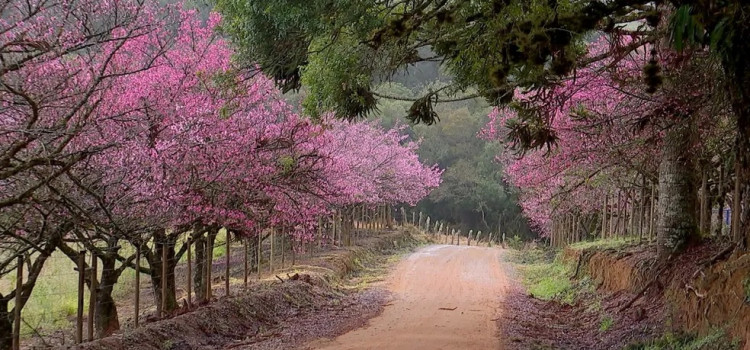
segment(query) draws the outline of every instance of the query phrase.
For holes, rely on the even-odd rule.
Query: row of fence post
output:
[[[449,228],[450,228],[448,224],[437,220],[431,224],[431,217],[425,215],[420,211],[417,215],[416,211],[412,211],[411,216],[411,225],[415,226],[429,234],[431,233],[438,236],[443,235],[443,230],[445,227],[445,244],[449,244],[448,240],[449,236],[451,245],[455,244],[460,245],[461,230],[450,229],[450,234],[448,234]],[[467,236],[467,245],[471,246],[472,237],[477,242],[477,246],[482,240],[482,231],[478,230],[475,236],[473,230],[469,230]],[[494,239],[499,238],[491,232],[487,236],[487,241],[488,247],[492,245]],[[405,210],[402,206],[401,210],[403,219],[402,224],[408,223],[408,218]]]
[[[95,251],[80,250],[77,255],[73,255],[75,268],[77,275],[76,315],[74,340],[76,344],[95,340],[96,315],[98,283],[98,258]],[[389,221],[392,217],[390,206],[378,206],[370,209],[364,205],[353,209],[352,226],[358,233],[362,231],[382,229],[390,226]],[[170,263],[169,259],[177,259],[177,256],[170,257],[169,251],[175,251],[175,242],[153,242],[154,246],[160,246],[161,252],[160,300],[155,305],[155,316],[161,318],[169,316],[167,303],[169,290],[168,285]],[[22,306],[22,292],[24,268],[24,257],[19,255],[17,267],[14,319],[11,339],[12,349],[19,350],[21,343]],[[316,245],[321,246],[325,244],[323,236],[330,233],[331,243],[335,245],[343,244],[341,233],[344,224],[341,211],[336,211],[329,218],[329,232],[324,232],[323,217],[318,220],[319,225],[317,233],[309,246],[309,252],[311,256]],[[281,240],[277,242],[277,233],[284,233],[278,229],[272,229],[266,237],[270,237],[270,252],[268,258],[269,273],[273,273],[275,266],[275,250],[281,249],[281,263],[286,266],[287,257],[284,252],[291,248],[291,263],[296,265],[296,247],[292,241],[291,247],[286,246],[285,235],[281,234]],[[143,256],[141,247],[135,246],[135,259],[132,266],[135,270],[133,299],[134,311],[132,326],[136,328],[140,326],[141,298],[141,273]],[[205,300],[212,300],[213,296],[213,260],[214,240],[207,237],[205,261],[202,265],[205,278]],[[193,266],[195,262],[192,250],[195,246],[193,237],[189,237],[184,243],[186,246],[187,292],[184,301],[189,309],[193,307]],[[225,296],[229,296],[231,289],[231,260],[235,252],[232,246],[233,240],[228,230],[226,241],[224,280]],[[249,284],[250,264],[250,240],[254,238],[242,238],[243,261],[241,266],[243,270],[242,285],[246,290]],[[261,268],[264,236],[261,232],[257,237],[257,278],[261,279]],[[85,301],[85,292],[88,283],[89,299]],[[83,315],[88,301],[88,315]],[[87,259],[91,260],[87,267]],[[274,246],[278,243],[280,247]]]

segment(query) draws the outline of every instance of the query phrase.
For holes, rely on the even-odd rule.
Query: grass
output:
[[[22,311],[22,335],[30,337],[35,331],[52,331],[69,327],[74,320],[77,312],[77,295],[78,273],[74,270],[75,264],[61,252],[55,252],[46,262],[38,279],[33,292]],[[5,294],[13,290],[16,274],[12,273],[3,277],[0,283],[0,292]],[[88,301],[88,291],[85,289],[84,300]],[[87,313],[88,307],[87,301],[84,305],[84,313]],[[8,308],[15,307],[12,300]]]
[[[646,342],[628,345],[624,350],[730,350],[739,349],[739,342],[730,340],[724,331],[720,329],[716,329],[705,335],[699,336],[684,334],[667,333],[657,339]]]
[[[522,277],[521,282],[526,288],[527,292],[534,297],[543,300],[553,300],[567,304],[573,304],[581,293],[591,290],[593,287],[588,278],[583,278],[577,281],[571,281],[571,277],[576,267],[563,261],[561,252],[548,249],[537,249],[518,251],[513,251],[511,257]]]
[[[605,315],[601,320],[599,330],[601,332],[605,332],[609,330],[614,324],[614,320],[611,316],[607,315]]]
[[[628,237],[622,238],[618,237],[613,239],[599,239],[592,241],[585,241],[579,242],[569,245],[569,248],[576,250],[593,249],[601,250],[602,249],[616,249],[632,245],[638,243],[638,237]]]

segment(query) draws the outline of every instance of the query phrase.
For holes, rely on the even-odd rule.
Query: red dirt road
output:
[[[497,349],[501,347],[495,321],[499,316],[501,302],[510,287],[510,282],[502,265],[501,257],[504,251],[496,248],[438,245],[433,245],[421,249],[402,260],[388,278],[387,287],[393,294],[393,300],[387,304],[382,314],[370,320],[366,326],[333,339],[318,340],[307,344],[310,348],[330,350],[365,349]]]

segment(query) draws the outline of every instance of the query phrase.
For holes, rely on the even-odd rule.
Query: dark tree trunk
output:
[[[719,179],[717,187],[717,195],[716,199],[718,208],[716,220],[717,224],[715,232],[715,236],[719,237],[722,236],[724,224],[723,221],[724,220],[723,216],[725,203],[725,194],[726,194],[724,181],[724,169],[723,165],[720,165],[719,170]]]
[[[108,255],[100,257],[102,264],[102,271],[101,280],[98,284],[95,309],[95,325],[97,333],[97,337],[102,338],[111,335],[116,331],[120,329],[117,307],[112,295],[114,286],[117,282],[121,274],[115,267],[116,260],[115,256]]]
[[[248,245],[249,253],[248,251],[249,267],[251,271],[255,271],[257,267],[258,255],[258,239],[254,237],[248,237]]]
[[[711,197],[709,192],[708,181],[709,174],[708,165],[703,165],[701,173],[701,184],[700,207],[700,233],[706,236],[710,235],[710,231]]]
[[[211,247],[215,246],[215,241],[219,228],[211,226],[209,227],[201,227],[196,228],[193,232],[193,244],[195,248],[195,265],[192,278],[193,278],[193,285],[195,296],[197,302],[205,302],[207,298],[206,292],[207,290],[207,260],[208,254],[213,254],[213,252],[208,253],[208,242],[211,241]],[[252,262],[255,263],[255,258]]]
[[[206,265],[206,255],[207,245],[206,247],[207,240],[206,235],[202,232],[193,235],[193,246],[195,250],[195,266],[193,270],[193,285],[195,298],[198,303],[204,302],[206,299],[206,275],[205,271]]]
[[[686,119],[677,123],[666,133],[663,146],[661,163],[659,169],[659,213],[657,235],[657,251],[660,258],[664,259],[672,253],[681,249],[697,236],[695,203],[697,194],[693,173],[695,168],[689,152],[693,130],[690,119]]]
[[[344,240],[343,244],[346,246],[352,246],[352,235],[354,227],[354,207],[348,207],[342,210],[341,231],[342,236]]]
[[[12,347],[12,327],[13,319],[12,314],[8,311],[9,298],[0,294],[0,350],[10,350]]]
[[[166,235],[163,230],[159,230],[154,236],[154,250],[149,254],[145,254],[150,267],[152,287],[154,292],[155,305],[163,305],[163,312],[169,313],[177,308],[176,292],[175,273],[176,262],[174,246],[176,242],[176,235]],[[166,249],[166,276],[162,276],[162,258],[164,249]],[[166,277],[166,301],[162,304],[162,279]]]
[[[750,2],[743,1],[738,4],[734,16],[728,23],[727,32],[733,33],[731,42],[726,48],[727,52],[723,55],[722,64],[726,77],[727,87],[733,111],[737,119],[738,132],[736,142],[736,149],[739,166],[737,173],[740,178],[742,204],[742,210],[733,209],[733,215],[741,213],[738,221],[740,241],[746,248],[750,245],[750,224],[750,206],[747,201],[750,196],[748,179],[750,179],[750,68],[746,60],[750,55],[750,40],[746,39],[750,36],[750,24],[745,17],[750,11]]]

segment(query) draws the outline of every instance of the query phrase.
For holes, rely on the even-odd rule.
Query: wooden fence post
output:
[[[134,328],[138,328],[139,324],[140,295],[140,265],[141,255],[140,246],[137,246],[136,249],[135,272],[135,283],[134,306]]]
[[[607,227],[607,221],[608,201],[608,193],[604,198],[604,204],[602,210],[602,224],[601,235],[601,239],[606,239]]]
[[[192,255],[191,257],[192,240],[188,238],[187,245],[187,302],[188,308],[192,308]]]
[[[77,311],[76,326],[76,343],[80,345],[83,341],[83,320],[84,298],[85,274],[85,251],[80,251],[78,257],[77,265],[79,274],[78,287],[77,305],[78,309]]]
[[[704,165],[701,174],[700,203],[700,218],[699,222],[700,234],[708,236],[710,233],[710,211],[708,207],[709,203],[710,194],[708,192],[708,172]],[[705,212],[708,211],[708,214]]]
[[[285,233],[283,229],[279,231],[280,235],[279,239],[280,241],[281,261],[281,268],[282,270],[285,266],[285,244],[286,246]]]
[[[290,248],[291,259],[292,257],[291,265],[292,267],[296,265],[296,256],[294,240],[290,240]]]
[[[210,237],[210,233],[207,233],[207,237],[206,270],[206,300],[210,302],[212,297],[212,275],[213,253],[213,247],[214,249],[213,243]]]
[[[244,259],[243,258],[244,266],[244,274],[243,279],[244,287],[247,291],[248,285],[248,262],[249,248],[248,241],[247,237],[243,237]]]
[[[12,349],[16,350],[20,350],[20,337],[21,315],[21,302],[22,298],[21,298],[23,283],[23,258],[20,254],[17,258],[17,268],[16,285],[15,296],[14,317],[14,321],[12,335]]]
[[[225,271],[225,295],[227,298],[230,294],[230,273],[231,251],[231,244],[230,233],[227,229],[226,234],[226,248]]]
[[[90,275],[91,281],[90,286],[89,301],[89,305],[87,326],[88,340],[93,342],[94,338],[94,330],[96,298],[96,291],[98,287],[97,274],[98,265],[97,258],[94,252],[92,250],[91,255],[91,262]]]
[[[168,262],[167,255],[167,242],[162,243],[162,251],[161,288],[161,301],[158,310],[161,312],[157,312],[159,315],[159,317],[165,317],[167,312],[166,311],[167,286],[167,260]]]
[[[262,242],[262,231],[258,231],[257,248],[257,268],[256,268],[258,280],[262,279],[261,278],[261,260],[262,246],[261,248]],[[320,224],[321,220],[319,217],[319,222]]]
[[[471,240],[473,232],[473,230],[469,230],[467,238],[467,246],[471,246]]]
[[[336,219],[335,210],[331,217],[331,228],[332,232],[331,237],[331,244],[334,245],[335,245],[336,233]]]
[[[322,216],[319,216],[318,219],[318,227],[317,234],[318,232],[316,239],[315,239],[318,246],[320,249],[323,239],[323,220]]]
[[[651,242],[653,237],[654,229],[654,216],[655,212],[656,196],[656,186],[652,185],[650,209],[649,220],[649,225],[648,238],[649,242]]]
[[[269,273],[273,273],[273,269],[274,251],[274,247],[275,233],[276,229],[274,227],[271,231],[270,249],[269,268]]]
[[[740,165],[739,161],[735,161],[735,179],[733,197],[733,204],[731,210],[731,214],[732,230],[731,228],[732,235],[731,235],[733,242],[737,243],[741,242],[741,233],[740,226],[741,222],[740,217],[742,211],[741,208],[740,174],[741,175],[739,171]]]

